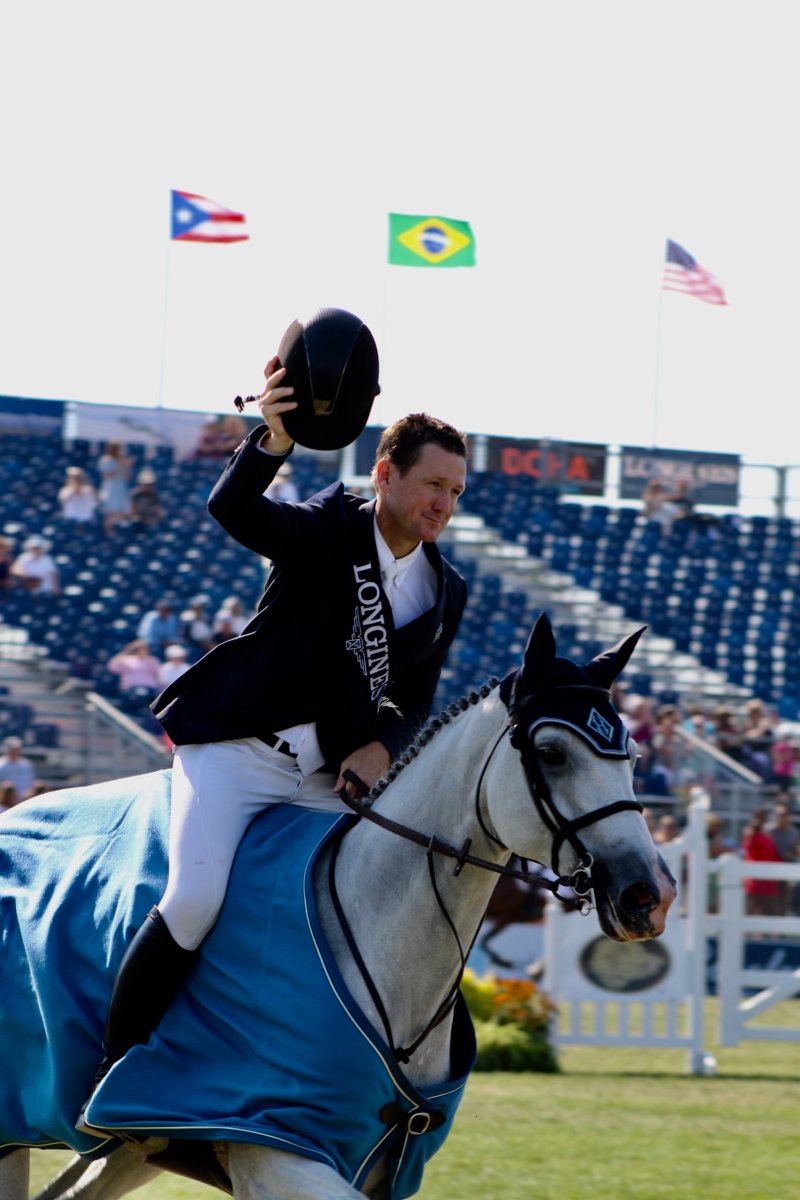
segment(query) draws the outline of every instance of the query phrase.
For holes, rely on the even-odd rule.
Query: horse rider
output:
[[[265,368],[266,387],[256,399],[264,421],[237,448],[208,499],[209,513],[240,543],[273,563],[257,612],[241,634],[214,647],[163,691],[151,706],[176,747],[173,765],[168,877],[165,892],[130,942],[116,976],[95,1085],[132,1045],[146,1042],[184,979],[221,908],[236,848],[255,813],[280,802],[323,811],[343,810],[344,771],[348,768],[371,787],[406,747],[427,719],[447,653],[459,626],[467,596],[466,582],[435,546],[466,487],[466,436],[442,420],[417,412],[383,430],[372,471],[374,499],[349,494],[339,481],[300,504],[275,500],[264,493],[295,447],[281,417],[297,407],[277,356]]]

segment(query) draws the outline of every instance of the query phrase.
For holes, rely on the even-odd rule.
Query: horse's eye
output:
[[[545,745],[537,748],[537,752],[544,765],[551,766],[558,766],[563,765],[566,761],[566,755],[560,748],[550,745]]]

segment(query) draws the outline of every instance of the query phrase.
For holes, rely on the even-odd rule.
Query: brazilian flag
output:
[[[389,263],[403,266],[424,267],[475,267],[475,241],[470,225],[466,222],[438,217],[389,213]]]

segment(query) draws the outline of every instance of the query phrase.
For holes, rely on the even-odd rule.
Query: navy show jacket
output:
[[[208,511],[241,544],[273,562],[255,615],[240,635],[216,646],[161,693],[151,707],[175,745],[262,736],[300,723],[316,722],[319,742],[327,763],[336,768],[350,752],[372,740],[380,740],[395,758],[407,747],[429,715],[443,664],[459,625],[467,597],[466,582],[431,542],[423,549],[437,576],[437,597],[433,608],[399,630],[394,627],[390,605],[383,591],[373,527],[375,502],[347,493],[340,482],[299,503],[279,502],[262,494],[286,458],[263,453],[257,446],[267,427],[261,425],[236,450],[208,499]]]

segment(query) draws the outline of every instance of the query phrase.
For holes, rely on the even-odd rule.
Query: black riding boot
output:
[[[157,907],[153,907],[125,952],[115,980],[103,1040],[104,1056],[95,1075],[96,1087],[113,1065],[134,1045],[145,1043],[179,990],[198,954],[198,950],[186,950],[175,941]]]

